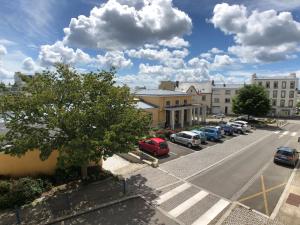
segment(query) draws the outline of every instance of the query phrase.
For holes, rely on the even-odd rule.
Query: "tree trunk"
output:
[[[87,179],[87,166],[82,166],[81,169],[81,175],[82,179]]]

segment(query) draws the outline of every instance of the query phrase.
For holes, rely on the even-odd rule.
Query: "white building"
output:
[[[217,114],[221,113],[226,114],[234,114],[232,110],[232,100],[236,95],[237,94],[239,89],[243,87],[245,85],[239,84],[214,84],[212,88],[212,114]]]
[[[269,97],[271,101],[272,108],[271,115],[276,116],[287,116],[294,115],[296,112],[297,95],[298,87],[298,79],[295,73],[293,73],[288,76],[284,76],[280,77],[279,76],[273,77],[257,77],[255,73],[252,76],[252,84],[257,84],[262,86],[266,88]]]

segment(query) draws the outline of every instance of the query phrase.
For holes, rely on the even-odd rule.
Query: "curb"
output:
[[[100,209],[105,208],[109,206],[113,205],[129,200],[137,198],[141,198],[141,196],[139,195],[131,195],[133,196],[129,196],[116,200],[106,203],[100,205],[95,207],[94,208],[90,207],[88,209],[80,211],[71,215],[63,216],[48,222],[44,223],[45,225],[49,225],[64,221],[65,220],[85,214],[95,211],[99,210]]]

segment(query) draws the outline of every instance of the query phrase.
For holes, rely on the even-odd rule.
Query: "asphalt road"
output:
[[[195,185],[225,198],[232,200],[242,200],[241,202],[266,214],[270,215],[276,205],[277,202],[292,171],[291,168],[279,165],[275,165],[272,160],[276,148],[280,146],[292,146],[296,147],[297,143],[296,142],[298,136],[300,136],[300,124],[288,124],[281,131],[274,132],[257,143],[248,147],[243,151],[206,171],[188,179],[188,181]]]

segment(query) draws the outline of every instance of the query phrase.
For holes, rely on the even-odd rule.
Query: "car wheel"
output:
[[[169,139],[171,140],[171,142],[175,143],[175,139],[173,138]]]
[[[139,145],[139,150],[143,150],[141,145]]]
[[[156,158],[158,155],[156,151],[154,151],[153,154]]]
[[[192,148],[192,144],[190,143],[188,143],[187,146],[188,148]]]
[[[237,133],[239,134],[242,134],[242,131],[240,130],[239,129]]]

